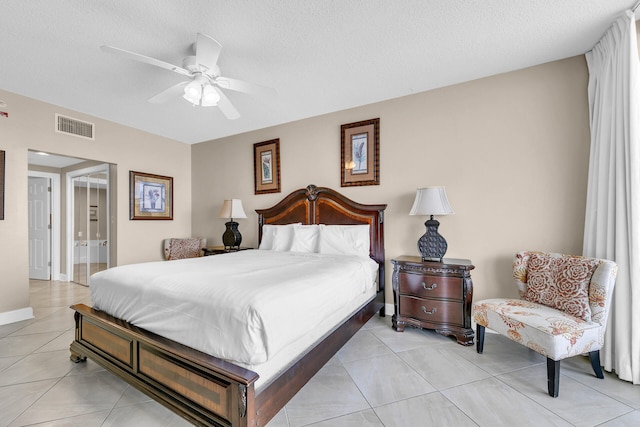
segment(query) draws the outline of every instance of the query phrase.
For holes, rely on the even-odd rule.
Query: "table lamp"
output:
[[[225,249],[234,250],[239,250],[242,239],[241,234],[238,229],[238,223],[233,220],[235,218],[247,218],[240,199],[230,199],[224,201],[222,208],[219,214],[219,218],[229,218],[229,221],[225,223],[226,229],[222,237],[223,242]]]
[[[409,215],[427,215],[431,218],[425,222],[426,232],[418,241],[417,245],[423,261],[432,260],[436,260],[441,261],[447,249],[447,242],[438,232],[439,222],[434,219],[434,215],[449,215],[454,213],[447,199],[445,188],[441,186],[433,187],[418,188],[416,194],[414,202]]]

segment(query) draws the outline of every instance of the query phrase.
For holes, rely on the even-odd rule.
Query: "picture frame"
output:
[[[280,156],[279,139],[274,139],[254,144],[254,174],[255,194],[279,193],[281,190],[280,165]]]
[[[4,210],[5,178],[5,151],[0,149],[0,220],[4,220]]]
[[[379,152],[380,136],[380,118],[367,120],[341,125],[341,187],[375,185],[380,185],[380,156]]]
[[[134,171],[130,171],[129,179],[130,183],[130,220],[173,220],[173,177],[157,175]]]

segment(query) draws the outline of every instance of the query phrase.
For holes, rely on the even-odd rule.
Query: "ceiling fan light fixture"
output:
[[[240,114],[226,95],[227,90],[249,94],[277,95],[275,89],[265,87],[240,80],[221,76],[221,72],[217,63],[222,47],[218,41],[202,33],[198,33],[193,48],[195,54],[184,58],[181,67],[174,64],[112,46],[104,45],[100,47],[102,51],[115,54],[164,69],[183,76],[187,79],[180,82],[151,97],[147,100],[154,104],[161,104],[180,95],[193,106],[217,106],[222,113],[227,119],[232,120],[239,118]]]
[[[216,106],[221,98],[219,94],[212,85],[206,84],[203,88],[202,92],[201,105],[204,106]]]
[[[200,83],[194,80],[187,85],[184,89],[184,93],[183,98],[195,105],[199,105],[202,93],[202,87]]]

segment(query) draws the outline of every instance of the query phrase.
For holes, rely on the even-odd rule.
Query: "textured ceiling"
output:
[[[196,143],[406,95],[581,54],[591,49],[619,14],[633,6],[634,0],[257,0],[250,1],[176,0],[0,0],[0,88],[187,143]],[[184,78],[170,71],[102,52],[98,47],[107,44],[179,65],[188,54],[198,32],[210,35],[224,46],[218,62],[223,75],[272,87],[278,91],[278,97],[256,96],[226,91],[242,117],[228,121],[216,107],[193,107],[180,97],[159,106],[145,101]]]

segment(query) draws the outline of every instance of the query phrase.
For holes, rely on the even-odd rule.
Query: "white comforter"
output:
[[[92,275],[90,289],[94,307],[150,331],[222,359],[252,365],[263,363],[285,346],[298,339],[327,316],[341,309],[375,286],[377,264],[370,259],[353,256],[251,250],[208,257],[120,266]]]

